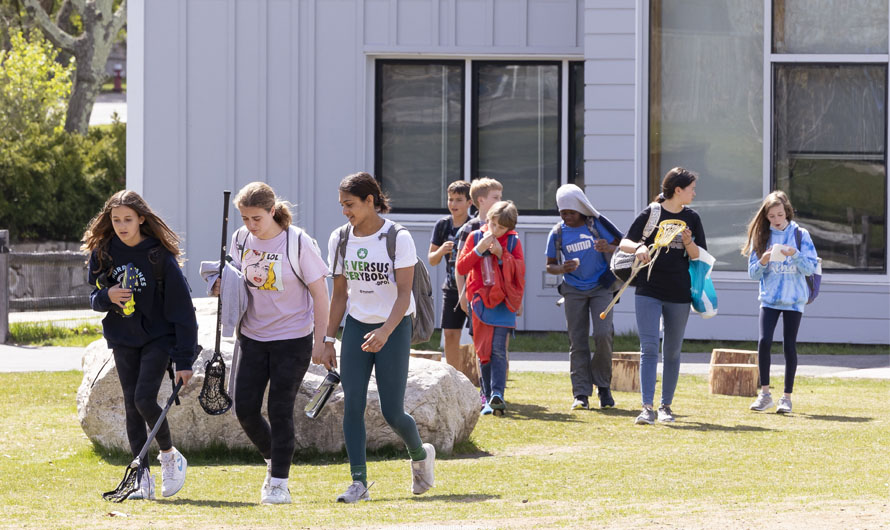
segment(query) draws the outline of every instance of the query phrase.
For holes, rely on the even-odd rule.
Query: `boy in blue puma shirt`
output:
[[[558,291],[564,296],[567,325],[570,344],[570,373],[574,398],[572,410],[588,409],[593,386],[597,387],[601,408],[613,407],[615,403],[610,390],[612,367],[613,324],[611,311],[602,321],[599,316],[612,299],[615,278],[609,268],[610,255],[623,237],[622,232],[596,210],[579,187],[572,183],[558,188],[556,199],[562,220],[549,233],[546,253],[548,274],[564,274]],[[592,358],[589,343],[590,320],[593,320],[595,352]]]

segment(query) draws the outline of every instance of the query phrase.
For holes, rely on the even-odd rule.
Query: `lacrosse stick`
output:
[[[651,275],[652,266],[659,255],[662,249],[668,247],[675,237],[680,234],[685,230],[687,225],[684,221],[676,219],[669,219],[662,222],[659,227],[653,243],[647,247],[650,258],[649,262],[645,264],[640,263],[636,258],[631,268],[631,273],[628,279],[617,293],[609,304],[599,316],[601,320],[605,318],[619,300],[625,290],[632,282],[639,271],[645,268],[649,268],[648,274]]]
[[[149,435],[146,442],[138,455],[128,466],[125,471],[123,479],[114,490],[106,492],[102,495],[104,500],[119,503],[125,500],[140,487],[140,478],[147,463],[146,458],[151,442],[153,441],[169,410],[176,399],[183,383],[181,378],[177,383],[162,412]]]
[[[220,292],[218,296],[216,331],[214,355],[205,364],[204,381],[198,399],[201,406],[206,413],[212,415],[221,415],[228,411],[233,403],[225,388],[225,363],[221,355],[220,348],[222,324],[222,297]],[[226,190],[224,194],[224,212],[219,270],[220,289],[222,282],[222,276],[226,261],[226,242],[230,191]]]

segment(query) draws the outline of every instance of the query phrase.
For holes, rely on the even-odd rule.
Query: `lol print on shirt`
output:
[[[241,257],[242,272],[249,287],[260,290],[277,291],[284,291],[282,271],[282,254],[250,249],[245,249]]]

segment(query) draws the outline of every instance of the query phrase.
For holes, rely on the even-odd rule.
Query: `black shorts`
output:
[[[441,325],[442,329],[459,329],[463,328],[467,317],[466,313],[462,310],[458,303],[459,298],[457,290],[443,290],[443,295],[442,321]]]

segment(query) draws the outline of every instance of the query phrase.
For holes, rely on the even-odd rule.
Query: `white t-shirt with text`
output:
[[[381,229],[374,234],[362,237],[355,236],[350,225],[345,259],[337,258],[337,271],[333,270],[339,239],[340,228],[335,229],[331,234],[328,245],[328,265],[334,275],[343,274],[347,280],[348,314],[360,322],[369,324],[382,323],[386,321],[397,298],[397,290],[393,265],[386,248],[386,233],[394,223],[386,219]],[[413,239],[407,230],[402,230],[397,234],[395,269],[413,267],[417,261],[416,249]],[[406,315],[415,314],[415,301],[412,293]]]

